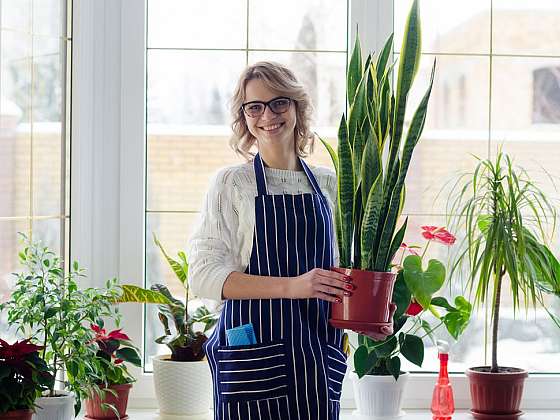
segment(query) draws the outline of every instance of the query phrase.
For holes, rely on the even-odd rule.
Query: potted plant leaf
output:
[[[324,141],[333,161],[338,181],[338,197],[335,215],[335,221],[340,260],[339,267],[333,269],[352,277],[355,290],[351,296],[344,296],[340,305],[333,305],[330,322],[333,326],[361,332],[378,332],[381,327],[389,325],[390,304],[396,273],[391,272],[391,263],[402,242],[406,229],[407,219],[398,227],[398,221],[404,204],[405,192],[405,180],[414,149],[422,134],[435,70],[435,62],[432,69],[430,83],[413,116],[405,136],[404,123],[408,96],[419,65],[421,39],[419,7],[415,0],[409,13],[405,28],[396,81],[396,90],[392,86],[394,64],[391,62],[393,38],[392,34],[376,59],[369,55],[363,65],[359,38],[357,38],[347,72],[347,98],[349,107],[348,116],[342,115],[338,133],[338,153]]]
[[[92,341],[95,335],[88,326],[104,317],[114,319],[118,316],[114,303],[120,292],[115,279],[107,281],[105,289],[97,288],[79,289],[78,280],[84,276],[84,270],[80,268],[78,263],[74,262],[65,274],[61,258],[38,241],[30,241],[21,233],[24,248],[19,254],[20,263],[23,268],[22,272],[16,274],[16,283],[9,300],[0,306],[0,310],[7,310],[9,325],[22,335],[30,337],[32,343],[44,346],[40,356],[46,363],[50,372],[56,380],[37,401],[37,409],[34,417],[38,420],[49,419],[65,420],[74,418],[80,410],[82,391],[90,384],[90,380],[82,364],[83,360],[90,360],[98,350]]]
[[[462,296],[455,297],[453,306],[443,296],[436,296],[444,284],[446,275],[445,265],[436,259],[430,259],[427,264],[423,263],[431,241],[449,246],[455,242],[455,237],[442,227],[422,226],[422,234],[428,241],[422,252],[420,247],[401,244],[402,253],[399,262],[395,264],[398,273],[393,294],[393,300],[398,307],[393,317],[394,333],[380,342],[363,335],[358,336],[358,347],[354,352],[354,372],[350,375],[353,385],[357,409],[356,414],[369,418],[396,418],[403,415],[402,400],[409,373],[401,370],[401,355],[416,366],[422,366],[424,358],[424,338],[429,337],[435,345],[434,333],[440,326],[445,326],[450,335],[455,339],[463,332],[469,322],[471,311],[471,304]],[[432,326],[425,317],[426,313],[432,314],[438,322]],[[447,311],[444,315],[439,314],[440,309]]]
[[[153,284],[149,290],[132,285],[123,285],[123,294],[118,301],[123,302],[149,303],[158,305],[158,317],[163,327],[164,335],[156,339],[157,344],[165,344],[172,354],[154,356],[153,361],[153,374],[156,394],[161,415],[195,416],[207,414],[212,404],[212,386],[211,375],[202,346],[207,339],[207,331],[213,327],[217,321],[217,315],[210,312],[204,305],[200,306],[193,312],[189,311],[190,294],[187,280],[188,270],[188,262],[184,252],[178,252],[178,260],[170,257],[154,234],[154,242],[179,281],[185,289],[185,298],[184,302],[174,297],[164,284]],[[181,398],[174,397],[181,394]],[[201,327],[197,331],[196,326]]]
[[[547,291],[553,291],[558,285],[558,262],[547,247],[548,237],[545,231],[545,225],[556,220],[556,212],[546,195],[531,179],[526,171],[514,165],[510,157],[500,150],[494,159],[480,159],[473,173],[459,179],[450,197],[448,214],[454,215],[451,219],[457,227],[465,232],[463,247],[454,264],[453,271],[458,274],[466,273],[466,286],[474,296],[475,308],[487,304],[491,310],[491,365],[468,368],[466,373],[469,378],[472,404],[472,412],[475,418],[486,418],[493,415],[516,419],[521,414],[520,407],[524,381],[529,372],[521,368],[501,366],[498,362],[498,337],[503,299],[509,294],[515,315],[522,305],[526,308],[541,305],[546,309],[544,298]],[[551,315],[558,325],[558,319]]]
[[[92,383],[86,391],[85,399],[86,411],[85,419],[124,419],[128,417],[126,413],[129,393],[135,379],[128,371],[125,363],[130,363],[141,368],[141,359],[137,348],[131,343],[130,338],[119,329],[107,333],[102,321],[98,324],[92,324],[91,328],[95,335],[94,342],[99,348],[94,358],[85,365]]]
[[[0,338],[0,420],[31,420],[35,405],[36,399],[53,385],[54,379],[45,362],[41,358],[39,352],[44,348],[30,343],[28,339],[10,344]]]

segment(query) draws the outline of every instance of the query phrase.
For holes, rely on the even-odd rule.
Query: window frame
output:
[[[98,1],[74,0],[74,24],[72,72],[72,131],[71,236],[72,256],[89,268],[89,286],[102,286],[107,278],[117,277],[123,282],[143,286],[145,273],[145,242],[146,120],[146,50],[147,0]],[[353,48],[357,26],[364,51],[380,51],[387,36],[393,31],[393,9],[391,0],[350,0],[349,21],[349,52]],[[560,385],[560,374],[534,374],[527,378],[522,405],[526,409],[547,409],[560,408],[560,402],[555,391]],[[436,373],[413,373],[405,392],[404,408],[426,408],[430,402]],[[151,374],[135,368],[130,371],[137,379],[130,398],[130,408],[153,408],[157,406]],[[122,326],[135,343],[144,343],[144,309],[142,305],[126,304],[121,307],[124,316]],[[470,408],[467,378],[464,374],[451,374],[457,408]],[[347,409],[355,407],[351,382],[346,375],[341,406]]]

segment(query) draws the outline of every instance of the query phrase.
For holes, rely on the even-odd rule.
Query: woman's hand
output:
[[[386,339],[389,335],[393,334],[393,316],[397,308],[397,304],[391,303],[389,308],[390,310],[389,318],[392,326],[385,326],[380,328],[380,332],[366,331],[367,332],[357,331],[360,334],[365,335],[377,341],[382,341]]]
[[[349,296],[354,288],[351,278],[343,274],[336,272],[318,268],[314,268],[306,273],[290,279],[288,290],[288,298],[319,298],[331,302],[340,303],[344,295]]]

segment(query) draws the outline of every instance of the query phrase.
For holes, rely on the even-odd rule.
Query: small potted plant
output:
[[[423,131],[435,68],[434,63],[428,88],[413,116],[407,131],[404,136],[404,120],[407,107],[407,98],[419,65],[421,46],[421,37],[418,1],[414,0],[405,28],[397,75],[393,71],[394,65],[391,61],[393,36],[391,35],[376,59],[368,56],[363,66],[359,39],[357,38],[348,69],[347,83],[348,117],[342,116],[338,133],[338,153],[323,141],[331,156],[337,174],[338,192],[335,220],[340,259],[339,267],[333,269],[352,277],[355,290],[351,296],[344,296],[341,304],[332,306],[330,323],[335,327],[364,332],[379,332],[381,327],[390,325],[390,301],[396,276],[391,270],[392,261],[403,240],[407,223],[407,219],[398,227],[397,223],[403,207],[405,180],[414,149]],[[391,87],[396,79],[396,91]]]
[[[22,234],[24,249],[18,254],[23,270],[16,275],[16,283],[9,300],[0,306],[0,310],[7,310],[8,324],[18,332],[30,337],[32,343],[43,345],[41,357],[46,363],[51,374],[56,380],[37,401],[36,420],[71,420],[80,411],[82,390],[90,384],[90,380],[82,364],[83,360],[90,360],[97,353],[97,347],[92,341],[95,335],[88,325],[104,317],[114,319],[118,317],[118,311],[114,304],[120,293],[116,279],[107,281],[105,289],[95,288],[79,289],[77,280],[84,276],[84,272],[75,261],[65,273],[61,258],[37,241],[31,242]]]
[[[469,368],[466,373],[469,378],[472,404],[472,413],[475,418],[489,418],[493,416],[516,418],[521,415],[520,406],[524,381],[528,374],[525,369],[503,366],[498,363],[498,337],[502,299],[509,293],[515,312],[522,304],[535,307],[540,304],[548,311],[544,303],[544,294],[548,291],[558,291],[558,262],[546,246],[549,239],[544,230],[545,223],[556,220],[556,212],[546,195],[534,183],[525,170],[514,165],[511,159],[500,150],[494,159],[480,159],[473,173],[458,182],[450,197],[448,213],[453,215],[452,222],[465,232],[463,247],[454,264],[454,272],[466,274],[466,286],[474,295],[474,306],[489,305],[491,312],[491,366],[481,366]],[[559,320],[550,314],[557,325]]]
[[[436,259],[430,259],[426,267],[423,262],[430,243],[435,242],[450,246],[455,242],[455,237],[444,228],[432,226],[422,226],[422,234],[428,241],[420,255],[420,247],[401,245],[402,252],[400,260],[395,266],[398,272],[393,294],[393,300],[398,307],[394,315],[394,333],[381,341],[376,341],[366,336],[360,335],[358,341],[359,345],[354,354],[355,373],[351,374],[357,409],[356,414],[370,418],[396,418],[403,415],[402,409],[402,400],[409,373],[401,371],[401,355],[417,366],[422,366],[424,356],[424,345],[423,338],[429,337],[434,341],[433,332],[443,325],[455,340],[463,332],[469,322],[471,311],[471,304],[461,296],[455,297],[453,306],[442,296],[434,296],[441,288],[445,282],[446,270],[444,265]],[[427,312],[431,313],[439,322],[434,327],[422,316]],[[441,315],[436,307],[445,309],[446,315]]]
[[[98,347],[95,358],[89,361],[89,377],[93,380],[86,392],[86,419],[128,419],[126,412],[129,392],[135,379],[131,376],[126,367],[125,362],[141,367],[141,359],[137,348],[131,343],[130,338],[119,329],[107,332],[102,323],[100,325],[92,324],[91,329],[95,334],[94,342]]]
[[[207,415],[212,404],[212,384],[211,375],[202,345],[207,341],[207,331],[217,323],[217,315],[211,312],[204,306],[200,306],[193,312],[189,312],[189,301],[193,298],[189,294],[189,289],[187,281],[188,264],[185,252],[179,251],[177,261],[169,256],[155,235],[154,240],[179,282],[185,287],[185,301],[174,298],[166,286],[161,284],[155,284],[149,290],[132,285],[123,285],[123,294],[119,302],[133,302],[158,304],[158,317],[163,327],[164,335],[156,339],[157,344],[166,344],[171,353],[167,355],[160,355],[153,358],[153,374],[156,394],[161,414],[185,416]],[[177,399],[175,395],[182,395]],[[196,326],[202,327],[196,330]]]
[[[50,372],[45,362],[41,359],[39,352],[44,348],[31,344],[29,339],[21,341],[17,341],[11,345],[0,338],[0,420],[31,420],[37,397],[50,388],[54,382],[54,378]]]

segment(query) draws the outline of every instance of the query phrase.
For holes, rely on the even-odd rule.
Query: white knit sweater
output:
[[[254,199],[257,194],[256,183],[252,162],[222,169],[212,179],[194,232],[190,240],[187,254],[189,262],[189,283],[192,293],[200,298],[216,300],[221,304],[223,284],[230,273],[234,271],[244,272],[249,263],[252,245],[255,221]],[[314,192],[305,172],[269,168],[265,168],[265,172],[269,194],[298,194]],[[322,167],[310,167],[316,178],[323,193],[327,198],[332,210],[336,199],[337,182],[335,173],[330,169]],[[335,248],[335,260],[338,260],[336,245]]]

